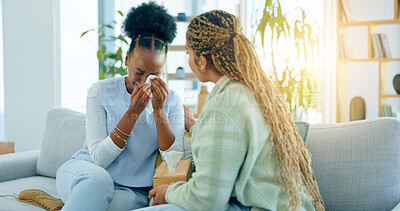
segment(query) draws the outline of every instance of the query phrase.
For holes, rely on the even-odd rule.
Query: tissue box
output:
[[[192,161],[190,160],[180,160],[177,165],[176,170],[175,172],[169,172],[168,169],[167,163],[164,161],[161,163],[153,177],[153,188],[163,184],[169,184],[174,182],[183,181],[189,181],[187,180],[191,177],[192,171]]]

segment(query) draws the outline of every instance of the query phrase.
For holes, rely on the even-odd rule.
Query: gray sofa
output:
[[[319,124],[311,125],[307,141],[308,146],[313,156],[313,167],[320,189],[327,210],[400,210],[400,120],[392,118],[379,118],[370,120],[338,124]],[[41,150],[9,154],[0,156],[0,195],[18,193],[25,188],[41,188],[56,196],[55,178],[57,167],[70,158],[73,153],[82,147],[85,136],[85,118],[84,114],[63,108],[49,110],[46,121],[46,129]],[[32,211],[41,209],[32,205],[19,202],[10,197],[0,197],[0,210]]]

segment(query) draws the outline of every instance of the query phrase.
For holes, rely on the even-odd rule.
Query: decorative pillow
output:
[[[82,147],[85,139],[85,114],[64,108],[57,108],[49,111],[46,118],[46,126],[42,143],[42,146],[39,158],[37,164],[37,174],[39,175],[51,177],[55,178],[58,167],[65,162],[70,159],[73,154]]]
[[[309,129],[309,123],[308,123],[304,121],[295,121],[295,123],[299,131],[299,133],[303,141],[306,142],[307,140]]]

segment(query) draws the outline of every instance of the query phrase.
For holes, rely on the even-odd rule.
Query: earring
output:
[[[200,70],[203,74],[205,71],[204,67],[201,67]]]

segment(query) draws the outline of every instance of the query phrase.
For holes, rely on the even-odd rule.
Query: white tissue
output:
[[[176,170],[177,165],[183,154],[183,152],[174,151],[170,151],[168,152],[163,152],[163,156],[168,165],[169,172],[175,172]]]
[[[157,77],[154,75],[149,75],[147,78],[145,83],[150,83],[150,80],[152,80]]]
[[[150,98],[151,97],[145,109],[149,115],[150,114],[153,112],[152,102],[151,104],[152,97],[152,94],[150,94]],[[152,80],[157,77],[154,75],[149,75],[147,78],[145,83],[148,84],[149,84],[151,79]]]

